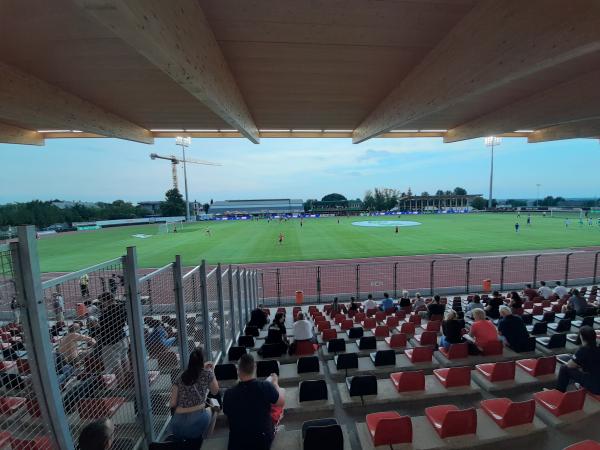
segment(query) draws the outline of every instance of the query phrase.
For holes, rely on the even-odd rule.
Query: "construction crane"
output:
[[[173,155],[167,156],[159,155],[155,153],[151,153],[150,156],[151,160],[160,159],[167,160],[171,162],[172,168],[172,174],[173,188],[178,190],[178,180],[177,167],[179,163],[191,163],[195,164],[217,166],[221,166],[221,164],[207,161],[191,159],[187,159],[179,158]]]

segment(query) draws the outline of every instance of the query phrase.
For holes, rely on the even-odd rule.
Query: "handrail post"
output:
[[[360,300],[360,264],[356,264],[356,299],[359,300]]]
[[[571,255],[572,257],[572,253],[568,253],[566,256],[565,274],[565,278],[564,285],[567,286],[568,286],[569,271],[570,259]]]
[[[466,288],[466,293],[468,294],[470,291],[470,265],[472,258],[467,258],[466,263],[466,278],[465,282]]]
[[[533,288],[536,288],[537,287],[537,283],[538,265],[538,260],[541,255],[536,255],[534,259],[533,279],[533,285],[532,283]]]
[[[221,265],[222,264],[218,263],[216,271],[217,283],[217,297],[219,316],[220,337],[221,345],[221,352],[222,358],[225,358],[226,352],[227,351],[226,346],[225,323],[224,301],[223,299],[222,276],[222,270]]]
[[[236,272],[237,295],[238,308],[239,314],[239,329],[240,335],[243,331],[244,327],[244,320],[243,313],[244,311],[242,306],[241,291],[241,273],[238,265]]]
[[[212,337],[210,327],[210,317],[208,301],[207,277],[206,268],[206,261],[202,260],[199,271],[200,279],[201,302],[203,322],[204,344],[204,350],[206,357],[212,360],[213,357],[212,352]]]
[[[596,252],[595,257],[594,265],[593,284],[596,284],[597,278],[598,261],[600,253],[600,251],[598,252]]]
[[[228,286],[230,302],[230,314],[232,331],[231,336],[232,334],[232,342],[236,342],[236,323],[235,310],[236,312],[234,295],[233,280],[232,267],[233,266],[229,265],[227,274],[228,278]]]
[[[317,303],[321,303],[321,267],[317,265],[316,272],[316,283],[317,299]]]
[[[505,261],[507,257],[508,256],[503,256],[501,259],[501,265],[500,284],[500,291],[503,291],[504,289],[504,281],[505,265]]]
[[[395,262],[393,268],[393,284],[394,294],[394,298],[397,298],[398,295],[397,290],[397,270],[398,262]]]
[[[436,260],[435,259],[431,261],[430,266],[430,295],[433,296],[434,294],[434,268]]]
[[[249,302],[248,283],[248,271],[247,269],[243,269],[243,273],[244,273],[242,278],[243,280],[244,292],[244,306],[246,319],[246,323],[249,320],[250,316]]]
[[[173,272],[175,292],[175,307],[176,317],[178,324],[178,332],[179,350],[181,366],[183,371],[187,365],[189,349],[187,330],[187,317],[185,307],[185,302],[183,285],[181,255],[177,255],[173,267]]]
[[[280,274],[280,270],[278,267],[276,270],[276,280],[277,300],[277,306],[281,306],[281,285]]]

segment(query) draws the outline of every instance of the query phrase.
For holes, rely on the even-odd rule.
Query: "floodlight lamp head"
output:
[[[501,138],[496,136],[487,136],[489,137],[485,137],[485,145],[489,147],[492,146],[496,146],[500,145],[501,141]]]
[[[176,136],[176,145],[179,145],[187,147],[190,146],[191,142],[191,137]]]

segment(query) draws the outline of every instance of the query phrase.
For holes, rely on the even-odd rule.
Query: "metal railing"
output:
[[[337,296],[346,301],[352,296],[363,300],[368,293],[381,296],[385,291],[396,297],[405,289],[412,294],[419,292],[424,295],[443,294],[458,294],[483,291],[485,280],[490,280],[491,288],[497,290],[521,289],[526,284],[531,283],[535,288],[544,279],[551,284],[559,280],[566,286],[570,285],[596,283],[600,280],[599,251],[573,251],[569,252],[472,257],[424,258],[399,258],[395,261],[367,263],[351,263],[284,265],[274,268],[263,269],[257,279],[260,283],[261,302],[268,306],[292,304],[297,290],[302,291],[306,302],[326,302]]]
[[[146,448],[149,442],[160,439],[165,433],[170,419],[169,400],[171,387],[186,365],[190,351],[198,347],[204,347],[206,357],[218,362],[236,340],[248,319],[250,310],[257,306],[258,274],[255,270],[218,266],[209,272],[205,262],[186,272],[182,267],[180,258],[148,274],[139,276],[135,247],[128,248],[126,255],[42,283],[37,256],[35,233],[33,227],[20,227],[18,242],[0,246],[0,337],[3,344],[0,396],[11,398],[14,405],[8,414],[0,415],[0,429],[9,433],[13,447],[74,449],[81,430],[90,422],[100,418],[110,417],[115,425],[114,449]]]

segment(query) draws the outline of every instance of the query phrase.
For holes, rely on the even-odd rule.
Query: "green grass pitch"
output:
[[[572,216],[568,229],[563,218],[532,216],[532,226],[526,226],[526,215],[519,218],[512,214],[421,215],[395,217],[342,217],[338,225],[336,218],[305,219],[301,228],[299,218],[281,222],[275,220],[207,222],[188,224],[178,233],[158,234],[158,225],[130,226],[52,236],[38,241],[42,272],[72,271],[123,255],[127,246],[137,246],[140,267],[159,267],[173,260],[176,253],[182,256],[184,265],[196,265],[204,258],[210,263],[238,263],[332,259],[443,253],[466,253],[552,249],[600,245],[600,228],[594,216],[593,226],[580,225],[578,218]],[[396,235],[394,227],[372,228],[353,226],[351,222],[363,220],[413,220],[423,223],[418,226],[400,228]],[[514,225],[517,220],[522,224],[519,233],[515,232]],[[280,232],[286,236],[281,246],[277,241]],[[152,235],[144,239],[132,236],[136,234]],[[210,228],[210,236],[204,231]]]

